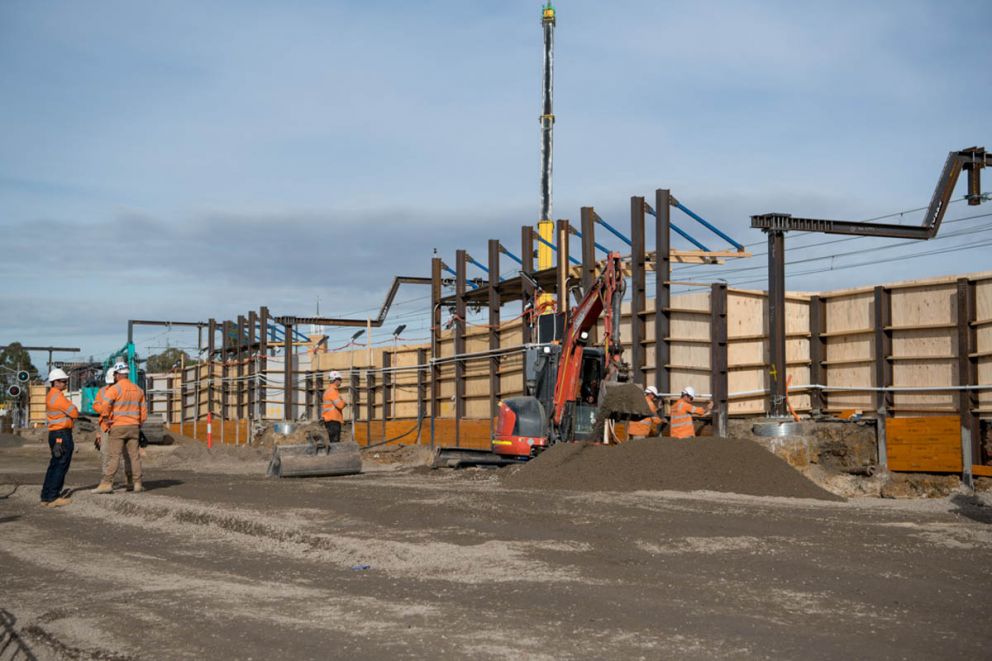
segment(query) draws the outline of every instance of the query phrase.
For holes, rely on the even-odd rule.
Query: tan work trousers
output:
[[[118,469],[122,455],[125,450],[130,461],[132,476],[135,482],[141,481],[142,473],[139,451],[139,426],[135,425],[112,427],[108,435],[106,460],[103,471],[103,482],[112,482]]]
[[[101,438],[102,473],[105,473],[110,451],[109,448],[109,431],[101,431]],[[123,452],[121,456],[123,460],[123,475],[121,481],[129,485],[133,483],[132,470],[130,457],[128,453]],[[117,475],[113,476],[116,480]]]

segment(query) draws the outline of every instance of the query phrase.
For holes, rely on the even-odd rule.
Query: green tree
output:
[[[24,349],[22,344],[18,342],[12,342],[0,351],[0,366],[12,370],[27,370],[33,379],[38,377],[38,370],[33,364],[29,353]]]
[[[196,362],[183,350],[176,348],[169,348],[160,353],[151,356],[147,359],[144,370],[148,373],[156,373],[167,372],[182,363],[188,365]]]

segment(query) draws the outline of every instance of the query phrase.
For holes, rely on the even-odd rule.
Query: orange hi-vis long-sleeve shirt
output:
[[[639,421],[633,421],[629,423],[627,428],[629,436],[634,436],[645,437],[651,435],[653,427],[662,423],[661,418],[657,416],[657,408],[652,397],[646,395],[646,400],[648,407],[652,412],[652,416],[643,419]]]
[[[108,386],[105,386],[100,388],[92,404],[93,408],[99,415],[98,424],[101,430],[105,432],[109,431],[110,427],[108,418],[104,412],[103,398]]]
[[[322,419],[326,422],[336,421],[339,422],[344,422],[343,410],[347,405],[340,394],[339,388],[333,384],[328,386],[324,392],[322,400]]]
[[[114,384],[106,387],[100,400],[100,408],[94,405],[94,409],[102,416],[106,418],[109,429],[126,426],[135,426],[143,424],[147,418],[147,406],[144,393],[139,387],[126,379],[122,379]]]
[[[51,387],[46,398],[46,410],[48,427],[49,431],[55,431],[67,429],[72,429],[74,420],[78,417],[78,409],[65,396],[62,391],[55,387]]]
[[[671,436],[675,438],[691,438],[695,437],[695,430],[692,417],[694,415],[703,415],[705,412],[703,408],[693,406],[691,403],[680,398],[672,407],[671,412]]]

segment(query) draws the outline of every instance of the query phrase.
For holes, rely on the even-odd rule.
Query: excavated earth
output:
[[[89,494],[99,479],[99,455],[87,444],[78,443],[67,485],[73,492],[71,506],[55,510],[38,507],[38,493],[49,451],[40,440],[0,446],[0,659],[324,659],[328,658],[533,659],[639,658],[896,659],[987,658],[992,637],[986,625],[992,606],[992,510],[974,496],[958,493],[928,500],[828,499],[807,484],[790,482],[780,463],[767,463],[731,442],[716,456],[701,439],[678,447],[655,438],[617,448],[562,447],[519,469],[429,470],[423,448],[367,450],[365,474],[338,478],[275,480],[262,477],[268,455],[256,448],[216,447],[210,451],[180,436],[172,446],[146,448],[146,493]],[[551,463],[559,474],[598,462],[600,474],[584,468],[567,485],[549,486]],[[765,495],[743,495],[760,473],[766,476]],[[665,475],[652,483],[653,469]]]
[[[687,440],[658,437],[632,440],[617,446],[607,446],[588,443],[566,443],[556,445],[525,465],[512,469],[505,481],[506,486],[540,489],[565,489],[587,491],[637,491],[642,490],[713,491],[752,495],[843,500],[807,479],[781,459],[749,440],[709,437]]]

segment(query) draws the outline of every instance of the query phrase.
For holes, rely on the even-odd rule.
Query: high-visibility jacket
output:
[[[670,432],[672,437],[677,438],[690,438],[695,437],[695,432],[692,415],[701,415],[705,412],[703,408],[693,406],[690,402],[680,398],[672,407],[671,412],[671,419]]]
[[[322,419],[326,422],[335,421],[340,422],[344,422],[343,410],[347,404],[343,399],[337,386],[331,384],[325,389],[322,400]]]
[[[62,391],[55,387],[51,387],[46,398],[46,410],[48,427],[49,431],[55,431],[67,429],[72,429],[74,420],[78,417],[78,410],[65,396]]]
[[[108,386],[102,386],[99,390],[92,404],[94,411],[99,414],[98,425],[102,431],[109,431],[110,427],[108,417],[105,412],[106,411],[103,400],[103,396],[106,391]]]
[[[657,408],[652,397],[645,396],[648,408],[652,411],[652,416],[647,417],[639,421],[632,421],[627,425],[628,436],[635,437],[633,436],[643,437],[652,436],[655,428],[662,423],[661,418],[657,416]]]
[[[141,425],[147,420],[147,407],[144,392],[136,385],[126,379],[121,379],[114,384],[106,387],[101,399],[103,410],[97,411],[107,418],[108,428]]]

